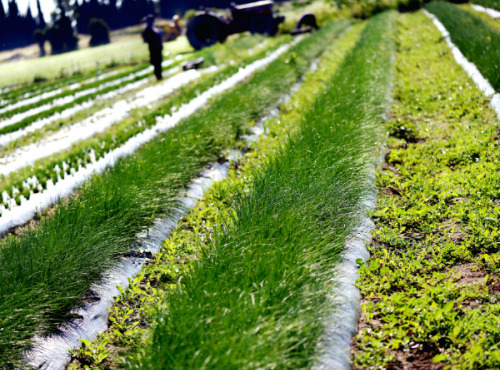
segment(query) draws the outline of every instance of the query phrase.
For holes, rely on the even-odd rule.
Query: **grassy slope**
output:
[[[346,21],[335,24],[307,38],[265,69],[231,92],[217,97],[210,106],[145,146],[136,154],[119,162],[102,176],[96,176],[78,192],[77,196],[55,208],[54,214],[45,218],[19,236],[6,238],[0,246],[0,325],[0,364],[12,361],[34,333],[45,332],[65,318],[65,313],[82,299],[91,284],[110,266],[117,255],[128,252],[137,232],[150,223],[153,216],[167,212],[179,192],[207,162],[218,158],[222,150],[232,145],[247,123],[267,112],[268,107],[278,100],[283,90],[292,85],[308,67],[308,63],[294,55],[307,55],[312,58],[321,52],[323,43],[347,25]],[[226,107],[234,107],[229,113]]]
[[[356,220],[360,199],[367,188],[367,172],[373,163],[380,132],[380,116],[387,101],[391,70],[391,13],[385,13],[373,19],[364,31],[360,40],[323,93],[303,117],[300,130],[261,169],[256,171],[249,191],[238,195],[234,203],[234,219],[214,235],[204,256],[195,265],[182,290],[169,297],[168,308],[155,331],[152,343],[137,366],[141,368],[200,368],[262,368],[267,367],[302,368],[310,365],[314,357],[315,345],[323,329],[321,317],[329,310],[325,297],[328,291],[332,270],[348,234]]]
[[[427,4],[426,8],[437,16],[449,32],[453,42],[470,61],[474,63],[483,75],[491,84],[496,91],[500,91],[500,31],[493,29],[486,23],[474,15],[452,4],[438,1]]]
[[[364,298],[362,330],[357,340],[355,360],[358,368],[387,368],[417,365],[421,368],[433,368],[432,360],[438,361],[437,369],[447,364],[455,368],[498,368],[500,364],[500,303],[500,262],[498,245],[500,225],[500,173],[499,166],[500,124],[487,100],[457,64],[438,30],[421,12],[400,17],[399,50],[396,60],[396,100],[392,108],[392,120],[388,125],[391,137],[385,165],[378,177],[381,194],[380,203],[375,214],[377,227],[369,268],[362,268],[360,286]]]
[[[267,157],[275,152],[287,136],[300,128],[299,123],[313,101],[324,90],[326,82],[332,78],[346,54],[355,44],[366,24],[362,23],[354,26],[330,46],[319,62],[318,71],[307,76],[299,91],[294,94],[290,102],[281,108],[280,116],[266,123],[269,135],[261,137],[241,159],[233,164],[235,170],[231,172],[230,176],[206,195],[206,200],[198,205],[180,224],[171,237],[165,242],[161,252],[139,275],[115,302],[115,307],[111,310],[110,328],[92,343],[84,341],[83,348],[77,351],[71,367],[75,369],[86,366],[119,368],[130,354],[145,349],[145,342],[151,338],[151,331],[157,312],[168,300],[169,292],[178,288],[179,277],[188,273],[211,237],[214,227],[231,213],[230,208],[235,195],[247,188],[251,181],[250,173],[252,169],[263,165]]]

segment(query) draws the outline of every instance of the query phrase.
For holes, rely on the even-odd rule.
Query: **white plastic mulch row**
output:
[[[138,72],[129,75],[125,77],[114,80],[99,86],[81,91],[71,95],[71,94],[55,100],[51,102],[23,112],[16,114],[11,117],[4,119],[0,119],[0,128],[12,125],[34,115],[35,115],[53,108],[71,103],[73,100],[93,94],[106,88],[118,85],[144,75],[148,73],[151,66]],[[163,63],[168,65],[174,62],[170,60]],[[146,78],[143,82],[144,83],[148,82]],[[98,96],[97,98],[102,98]]]
[[[497,19],[495,18],[500,18],[500,11],[494,9],[488,8],[486,8],[482,6],[474,4],[471,4],[472,8],[477,11],[486,13],[487,14],[491,17]]]
[[[24,94],[21,98],[22,99],[1,109],[0,110],[0,114],[20,107],[32,104],[44,99],[47,99],[56,95],[60,94],[64,91],[71,91],[81,87],[83,83],[75,83],[66,87],[63,87],[41,93],[40,91],[36,91]],[[110,77],[119,73],[121,71],[112,71],[84,81],[87,84],[92,83]]]
[[[132,110],[146,106],[170,94],[179,88],[200,77],[203,72],[194,70],[184,72],[180,73],[155,85],[151,86],[140,91],[131,99],[118,101],[111,106],[103,109],[88,117],[82,121],[73,125],[63,128],[52,135],[42,139],[35,143],[21,147],[5,157],[0,158],[0,174],[6,175],[34,163],[38,160],[57,153],[69,148],[75,143],[89,138],[98,133],[103,132],[112,125],[121,121],[128,117]],[[14,132],[12,136],[17,135]]]
[[[0,146],[4,146],[15,140],[16,140],[26,135],[42,128],[59,120],[68,118],[79,112],[92,107],[97,99],[95,100],[90,100],[73,106],[60,112],[51,115],[51,116],[35,121],[25,128],[6,134],[0,135]],[[110,100],[127,92],[135,90],[144,85],[149,81],[148,78],[144,78],[126,85],[97,97],[101,103],[101,101]],[[167,76],[175,73],[179,71],[179,68],[173,68],[166,72]],[[100,111],[91,116],[90,119],[100,113]]]
[[[443,37],[449,46],[456,61],[466,72],[472,79],[478,88],[486,97],[490,99],[490,103],[497,114],[500,119],[500,94],[496,92],[487,79],[483,77],[483,76],[473,62],[468,61],[458,48],[452,41],[449,33],[443,24],[438,20],[436,16],[430,13],[425,9],[424,12],[432,21],[436,27],[441,33]]]
[[[95,173],[101,173],[106,167],[112,167],[117,160],[131,154],[144,144],[150,141],[161,133],[168,130],[206,105],[213,96],[228,90],[271,62],[275,60],[300,39],[296,39],[293,43],[282,46],[266,57],[252,63],[241,69],[235,74],[219,84],[211,88],[189,102],[183,105],[175,112],[164,117],[159,117],[155,126],[142,132],[130,139],[126,143],[105,155],[100,159],[92,163],[70,175],[66,175],[64,179],[54,184],[47,182],[47,189],[40,193],[32,194],[30,198],[19,205],[5,211],[0,218],[0,234],[6,233],[12,228],[23,224],[33,218],[35,214],[50,206],[59,199],[72,193],[74,189],[84,182]],[[143,96],[144,102],[150,102],[158,98],[159,91],[152,92]],[[195,71],[187,71],[191,73],[200,73]],[[160,84],[156,86],[164,86]]]

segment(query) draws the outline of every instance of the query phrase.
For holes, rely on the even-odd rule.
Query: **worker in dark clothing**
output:
[[[154,68],[154,73],[157,79],[160,80],[162,79],[162,50],[163,48],[161,31],[154,27],[154,21],[155,17],[152,15],[148,15],[145,19],[146,27],[142,33],[142,35],[144,42],[148,43],[150,54],[150,61]]]

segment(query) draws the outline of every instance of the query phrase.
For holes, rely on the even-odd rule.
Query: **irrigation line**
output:
[[[450,48],[453,55],[456,61],[472,79],[478,88],[486,97],[490,99],[490,103],[497,114],[497,117],[500,118],[500,94],[496,92],[487,79],[485,79],[474,63],[468,61],[458,48],[452,41],[449,33],[443,24],[438,19],[435,15],[424,9],[424,13],[429,17],[440,32]]]
[[[199,177],[192,181],[187,188],[186,195],[182,197],[172,215],[164,219],[157,219],[145,235],[139,237],[134,249],[137,255],[122,258],[117,266],[110,270],[102,281],[91,287],[93,301],[70,312],[81,317],[61,326],[58,335],[47,337],[35,337],[33,349],[24,356],[30,366],[43,369],[63,369],[71,357],[69,350],[80,347],[80,339],[94,340],[108,328],[109,309],[113,306],[115,297],[121,294],[117,288],[127,289],[129,285],[129,279],[133,278],[152,257],[160,251],[163,243],[177,226],[178,222],[204,198],[204,194],[213,184],[222,180],[227,177],[229,168],[229,161],[237,159],[242,153],[238,150],[233,150],[228,157],[228,161],[222,163],[214,162],[209,164]],[[265,133],[263,129],[265,122],[278,116],[280,111],[276,108],[271,110],[269,114],[259,120],[251,129],[252,133],[241,137],[248,145]],[[281,97],[276,105],[279,107],[288,102],[290,98],[300,87],[305,79],[305,74],[292,87],[289,92]],[[311,67],[308,73],[313,73],[317,68],[318,59],[312,62]]]
[[[487,14],[491,17],[495,19],[500,18],[500,11],[494,9],[488,8],[486,8],[482,6],[474,4],[471,4],[472,8],[477,11],[486,13]]]

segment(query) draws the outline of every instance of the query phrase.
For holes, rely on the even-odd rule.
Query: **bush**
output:
[[[102,19],[96,18],[92,18],[89,22],[89,26],[88,28],[91,38],[89,43],[91,47],[102,45],[110,43],[110,29],[107,23]]]

